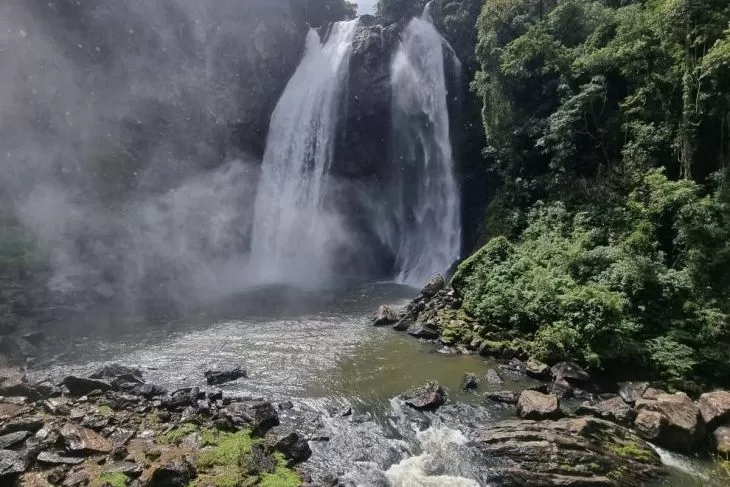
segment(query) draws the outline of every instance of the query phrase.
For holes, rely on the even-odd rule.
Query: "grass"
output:
[[[180,443],[183,439],[189,435],[198,431],[198,427],[192,423],[186,423],[171,430],[166,433],[159,436],[158,442],[165,444],[176,444]]]
[[[276,453],[277,467],[274,473],[261,475],[260,486],[263,487],[297,487],[301,485],[301,480],[297,474],[286,466],[286,460],[280,453]]]
[[[104,417],[108,417],[113,415],[113,411],[112,408],[106,405],[102,405],[97,408],[97,412],[100,416]]]

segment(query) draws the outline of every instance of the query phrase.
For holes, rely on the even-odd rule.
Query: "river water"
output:
[[[415,295],[414,289],[389,283],[348,286],[332,291],[304,292],[288,288],[266,288],[238,295],[184,316],[141,320],[112,313],[90,314],[87,320],[59,324],[50,335],[46,351],[51,358],[33,373],[58,379],[68,373],[87,374],[106,361],[141,367],[148,381],[173,389],[186,386],[204,386],[203,370],[240,365],[246,368],[250,377],[221,387],[226,393],[268,398],[275,401],[291,399],[296,408],[282,413],[283,421],[295,424],[318,441],[311,441],[314,455],[303,468],[320,482],[335,474],[346,485],[369,486],[470,486],[489,485],[488,465],[467,446],[469,433],[494,421],[515,416],[512,408],[486,403],[482,396],[487,390],[521,390],[533,383],[527,379],[505,374],[505,384],[491,387],[483,379],[477,392],[462,392],[460,385],[466,371],[483,377],[487,369],[499,367],[497,363],[481,356],[446,354],[441,347],[416,340],[387,328],[374,328],[370,323],[371,314],[382,303],[402,304]],[[448,390],[450,403],[434,413],[421,414],[407,408],[395,397],[430,380],[437,380]],[[703,470],[699,463],[661,451],[673,475],[660,485],[693,485],[687,470]]]

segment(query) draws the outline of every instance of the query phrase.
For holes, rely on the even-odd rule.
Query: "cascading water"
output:
[[[250,266],[250,271],[258,282],[280,282],[297,283],[320,282],[319,276],[329,271],[335,249],[345,237],[338,214],[326,207],[327,172],[332,162],[340,101],[347,84],[349,62],[357,20],[334,23],[325,42],[321,42],[316,30],[309,31],[304,57],[277,104],[271,120],[255,207]]]
[[[397,282],[420,287],[435,274],[444,272],[459,258],[461,227],[459,194],[454,172],[449,126],[444,50],[448,45],[433,25],[429,5],[421,17],[412,19],[406,28],[391,68],[394,159],[400,170],[396,177],[396,193],[398,200],[396,241],[391,243],[396,253]],[[459,61],[452,55],[455,72],[460,72]]]

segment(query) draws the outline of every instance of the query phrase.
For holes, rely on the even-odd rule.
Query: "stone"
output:
[[[531,358],[525,363],[524,370],[525,374],[530,377],[534,378],[538,380],[550,380],[551,376],[551,370],[549,366],[543,363],[532,358]]]
[[[70,415],[71,410],[66,399],[61,397],[62,398],[52,398],[48,399],[43,402],[43,406],[44,410],[50,414],[55,415]]]
[[[446,283],[444,277],[440,275],[436,275],[431,278],[426,284],[421,291],[420,295],[427,299],[431,298],[434,296],[446,286]]]
[[[247,371],[239,366],[233,368],[220,370],[207,370],[204,374],[208,385],[217,385],[234,381],[240,378],[247,378]]]
[[[278,408],[281,410],[289,410],[293,409],[294,406],[292,402],[293,401],[287,400],[278,404]]]
[[[125,475],[131,478],[137,478],[142,474],[143,470],[142,466],[135,463],[129,462],[115,462],[108,465],[103,468],[103,473],[120,473]]]
[[[285,428],[280,425],[271,429],[266,435],[266,442],[270,447],[283,454],[288,461],[290,466],[297,464],[306,460],[311,456],[312,452],[305,437],[293,430]]]
[[[62,384],[67,388],[72,396],[81,396],[86,395],[96,390],[105,391],[111,390],[111,384],[105,381],[96,379],[84,378],[73,376],[67,376],[62,380]]]
[[[619,384],[619,396],[627,403],[632,405],[643,396],[649,386],[649,382],[623,382]]]
[[[485,397],[491,401],[503,403],[508,404],[516,404],[518,401],[518,396],[516,392],[512,391],[500,391],[494,392],[487,393]]]
[[[164,465],[154,469],[147,484],[148,487],[185,487],[189,484],[191,480],[197,478],[197,473],[195,467],[185,458],[180,460],[175,460]]]
[[[572,386],[584,386],[590,383],[591,379],[589,374],[577,364],[570,362],[562,362],[555,365],[551,368],[551,374],[554,381],[564,380],[565,381]]]
[[[698,447],[705,434],[706,429],[698,408],[686,394],[680,392],[672,394],[652,389],[648,389],[643,398],[636,402],[637,415],[634,424],[638,434],[643,438],[667,449],[685,452],[693,451]]]
[[[714,430],[712,434],[712,443],[715,450],[718,454],[726,458],[730,453],[730,426],[722,426]]]
[[[698,402],[698,407],[701,415],[709,430],[713,430],[716,427],[729,421],[730,419],[730,392],[726,391],[712,391],[701,395]]]
[[[273,473],[276,468],[276,459],[270,454],[269,454],[263,446],[259,444],[253,444],[249,453],[249,454],[241,458],[241,468],[244,473],[252,476],[256,476],[267,473]]]
[[[83,463],[85,459],[82,457],[69,457],[61,456],[53,452],[43,451],[38,455],[37,460],[40,463],[52,465],[77,465]]]
[[[462,382],[462,390],[473,390],[478,387],[479,381],[475,374],[470,372],[466,373]]]
[[[576,414],[581,415],[590,415],[625,425],[630,426],[635,416],[633,409],[619,397],[601,401],[596,404],[584,403],[576,410]]]
[[[490,485],[531,486],[559,486],[588,487],[625,485],[630,486],[647,485],[664,472],[659,457],[650,446],[628,429],[604,420],[588,416],[541,421],[507,420],[488,425],[476,432],[471,443],[483,457],[484,463],[490,466]]]
[[[436,409],[446,402],[446,394],[443,388],[436,382],[427,382],[424,386],[415,389],[406,394],[404,398],[407,405],[418,410],[425,410]]]
[[[110,453],[114,446],[110,441],[90,429],[70,424],[66,424],[60,430],[60,434],[64,440],[66,447],[69,451],[81,453]]]
[[[68,472],[62,483],[62,487],[74,487],[88,484],[90,479],[89,474],[83,470]]]
[[[521,393],[517,403],[517,412],[520,418],[536,420],[545,419],[554,419],[560,417],[559,403],[559,399],[555,396],[551,394],[543,394],[537,391],[526,390]]]
[[[229,405],[224,411],[225,416],[236,426],[241,426],[248,425],[256,435],[263,436],[269,429],[279,425],[279,418],[276,408],[269,402],[257,401],[242,403],[237,402]]]
[[[146,384],[135,385],[129,392],[136,395],[144,397],[146,399],[150,400],[156,397],[162,396],[166,395],[168,391],[164,388],[157,385],[151,384],[146,383]]]
[[[493,369],[488,369],[485,376],[485,380],[489,383],[492,384],[499,385],[504,383],[504,381],[497,371]]]
[[[508,370],[521,374],[525,373],[526,369],[526,364],[517,358],[512,358],[507,365]]]
[[[27,467],[26,458],[21,453],[10,450],[4,450],[0,449],[0,480],[4,484],[7,479],[11,479],[24,472]]]
[[[385,305],[381,305],[378,309],[375,316],[373,320],[373,326],[383,326],[390,325],[394,324],[398,322],[403,318],[405,313],[397,310],[390,306]]]
[[[129,376],[134,377],[138,380],[142,379],[143,373],[139,368],[134,368],[114,363],[110,364],[106,364],[90,375],[89,378],[94,379],[111,379],[123,376]]]
[[[67,467],[63,466],[61,467],[57,467],[51,470],[46,477],[47,481],[51,484],[55,485],[57,484],[61,484],[65,477],[67,472]]]
[[[37,416],[14,418],[6,421],[0,422],[0,435],[18,431],[29,431],[34,433],[41,429],[44,425],[44,418]]]
[[[13,397],[26,397],[35,400],[39,399],[41,396],[37,390],[29,384],[28,384],[24,378],[20,377],[11,377],[11,378],[4,379],[0,385],[0,396]]]
[[[574,389],[565,379],[560,379],[547,385],[547,392],[556,396],[561,399],[570,398],[574,396]]]
[[[414,337],[429,340],[437,339],[440,335],[438,331],[435,330],[426,326],[416,324],[411,326],[407,329],[407,333]]]
[[[23,431],[21,430],[0,436],[0,449],[4,450],[23,442],[31,433],[27,431]]]

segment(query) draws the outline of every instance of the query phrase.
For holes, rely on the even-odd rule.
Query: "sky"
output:
[[[377,0],[354,0],[358,5],[358,14],[373,14],[375,11],[375,5],[377,2]]]

